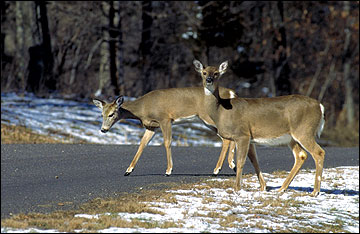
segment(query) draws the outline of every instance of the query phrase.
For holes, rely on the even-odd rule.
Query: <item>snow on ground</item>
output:
[[[96,222],[99,217],[111,215],[112,218],[120,218],[130,221],[135,219],[155,223],[174,222],[182,225],[182,227],[172,227],[164,229],[158,227],[154,228],[130,228],[112,227],[96,231],[103,233],[117,233],[144,232],[148,233],[161,232],[175,233],[180,232],[188,233],[213,232],[277,232],[285,231],[290,232],[325,232],[327,227],[331,231],[337,230],[356,233],[359,231],[359,167],[341,167],[324,169],[320,195],[314,198],[308,195],[312,192],[315,170],[301,170],[286,192],[280,194],[274,189],[264,192],[260,192],[258,183],[255,175],[244,179],[243,183],[246,188],[237,192],[230,188],[224,189],[210,186],[206,186],[206,182],[195,186],[191,189],[185,190],[169,190],[165,192],[174,194],[176,201],[170,203],[166,201],[150,202],[151,208],[162,212],[165,214],[143,213],[122,213],[112,214],[108,213],[95,215],[83,214],[76,214],[75,217],[82,217]],[[285,179],[275,175],[263,173],[269,187],[279,188]],[[57,230],[45,230],[34,228],[24,230],[1,227],[1,232],[7,233],[16,232],[57,232]],[[215,178],[207,180],[222,183],[232,179]],[[87,230],[75,230],[81,232]]]
[[[47,134],[51,132],[53,136],[61,138],[66,134],[94,143],[107,144],[139,144],[141,138],[145,130],[140,124],[139,120],[121,120],[112,127],[109,132],[105,134],[100,132],[102,122],[101,111],[92,103],[80,102],[65,100],[57,98],[39,98],[26,92],[24,96],[20,96],[14,93],[1,93],[1,122],[7,124],[22,125],[42,134]],[[204,145],[220,147],[222,141],[218,138],[209,139],[206,135],[215,135],[204,125],[200,123],[185,124],[175,125],[172,127],[173,137],[172,145],[177,146],[189,146]],[[148,145],[161,145],[163,142],[161,131],[158,129],[156,134]],[[125,100],[130,100],[134,98],[125,97]]]

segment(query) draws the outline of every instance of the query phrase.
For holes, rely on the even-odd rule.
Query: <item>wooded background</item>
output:
[[[326,126],[330,128],[340,126],[358,130],[359,122],[359,1],[325,1],[317,2],[303,1],[299,2],[267,1],[112,1],[97,2],[75,1],[68,2],[47,1],[1,1],[1,91],[31,92],[44,97],[55,94],[74,99],[98,96],[108,98],[120,94],[134,97],[138,97],[152,90],[163,88],[195,86],[201,86],[201,78],[194,70],[192,61],[197,58],[205,65],[218,65],[225,60],[229,60],[230,70],[222,77],[222,85],[234,89],[242,97],[265,97],[292,94],[303,94],[319,100],[324,104],[326,111]]]

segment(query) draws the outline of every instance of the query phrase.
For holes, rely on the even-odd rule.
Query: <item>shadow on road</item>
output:
[[[359,195],[359,191],[351,190],[346,190],[348,189],[343,190],[335,189],[320,189],[320,192],[324,192],[328,194],[331,194],[340,195],[340,194],[348,196],[354,196]],[[313,187],[295,187],[289,186],[288,189],[292,189],[298,191],[307,192],[311,193],[313,191]],[[268,191],[279,189],[282,186],[277,186],[273,187],[271,186],[267,186],[266,189]]]
[[[142,174],[140,175],[131,175],[129,176],[136,177],[140,177],[153,176],[157,176],[174,177],[215,177],[213,178],[220,177],[218,178],[225,177],[233,177],[237,175],[233,174],[226,174],[216,175],[216,176],[212,174],[171,174],[170,176],[163,174]]]

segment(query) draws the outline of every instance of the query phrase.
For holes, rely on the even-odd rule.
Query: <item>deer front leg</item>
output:
[[[230,144],[230,146],[228,156],[228,161],[229,167],[235,171],[236,173],[236,166],[234,162],[235,149],[236,145],[235,141],[231,141]]]
[[[235,191],[241,190],[240,189],[242,185],[242,172],[244,164],[245,164],[246,156],[248,152],[250,140],[250,137],[248,136],[243,136],[236,140],[236,145],[237,149],[236,154],[236,168],[237,166],[236,174]]]
[[[152,138],[155,132],[154,130],[146,129],[146,130],[142,138],[138,149],[137,152],[134,157],[130,165],[127,169],[125,174],[123,175],[126,176],[130,175],[134,168],[142,153],[144,149],[148,143]]]
[[[167,163],[166,176],[170,176],[172,172],[173,164],[172,160],[171,147],[172,132],[171,128],[171,124],[170,120],[165,120],[161,122],[160,123],[160,127],[162,131],[164,140],[164,144],[166,151],[167,159]]]
[[[216,166],[213,173],[214,176],[218,175],[218,173],[219,173],[221,169],[226,156],[226,154],[228,150],[230,142],[231,141],[223,138],[222,139],[222,149]]]

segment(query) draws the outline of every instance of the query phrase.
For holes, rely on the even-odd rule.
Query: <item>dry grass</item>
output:
[[[1,144],[35,144],[48,143],[53,144],[58,143],[62,143],[62,144],[71,142],[82,143],[88,143],[83,140],[76,139],[69,135],[63,134],[64,139],[57,139],[53,136],[60,133],[54,131],[50,131],[48,135],[44,135],[36,133],[29,129],[24,126],[19,126],[9,125],[1,123]]]
[[[145,228],[157,228],[182,227],[182,222],[168,222],[170,221],[160,222],[151,220],[131,219],[130,221],[122,218],[117,215],[119,213],[149,213],[162,215],[165,213],[149,207],[150,206],[147,202],[152,201],[173,202],[174,200],[172,194],[165,193],[165,189],[161,190],[145,190],[140,193],[130,194],[125,193],[119,197],[103,199],[97,198],[87,203],[80,205],[79,210],[59,211],[47,214],[34,213],[24,214],[19,214],[9,218],[1,220],[1,226],[14,228],[25,229],[35,228],[44,229],[56,229],[62,232],[75,232],[73,230],[94,231],[111,227],[134,228],[134,227]],[[85,214],[114,214],[112,215],[100,215],[99,218],[88,219],[80,217],[75,217],[75,214]]]
[[[332,146],[345,147],[352,147],[359,146],[359,121],[352,126],[347,126],[344,124],[339,124],[336,126],[330,129],[325,129],[322,135],[321,134],[321,139],[325,140],[330,141]]]

